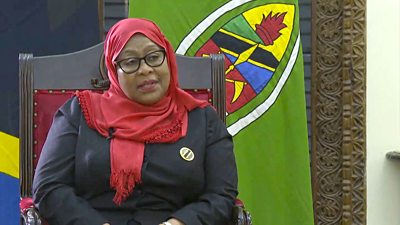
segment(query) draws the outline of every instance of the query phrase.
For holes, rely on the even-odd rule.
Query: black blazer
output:
[[[172,217],[178,218],[187,225],[207,224],[212,225],[226,225],[230,219],[233,204],[237,195],[237,173],[233,150],[232,139],[223,123],[218,117],[214,109],[207,107],[203,109],[198,108],[189,113],[188,133],[185,137],[172,144],[146,144],[142,172],[142,183],[137,185],[130,197],[118,207],[112,200],[115,193],[109,186],[110,169],[109,140],[87,126],[77,99],[74,97],[63,105],[56,113],[36,169],[33,185],[34,201],[41,214],[49,221],[50,225],[100,225],[107,222],[113,225],[140,224],[147,225],[156,225]],[[179,153],[182,147],[190,148],[194,154],[193,161],[185,161]]]

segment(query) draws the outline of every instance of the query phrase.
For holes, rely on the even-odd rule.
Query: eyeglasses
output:
[[[120,60],[115,62],[122,71],[126,73],[132,73],[136,72],[139,69],[142,59],[148,66],[153,67],[157,67],[164,63],[165,57],[165,50],[161,49],[161,50],[154,51],[149,53],[143,57],[142,58],[132,57]]]

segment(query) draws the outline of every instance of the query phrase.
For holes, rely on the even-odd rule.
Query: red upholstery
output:
[[[210,90],[184,90],[187,92],[197,99],[208,101],[211,103],[212,98],[212,94]]]
[[[32,198],[23,198],[22,200],[21,198],[20,204],[20,208],[23,213],[27,213],[26,212],[29,208],[34,207],[34,204]]]
[[[56,110],[68,99],[73,95],[74,91],[54,91],[40,90],[35,92],[34,97],[34,133],[33,131],[34,147],[33,149],[34,153],[34,168],[36,168],[37,163],[44,143],[51,125],[53,116]]]

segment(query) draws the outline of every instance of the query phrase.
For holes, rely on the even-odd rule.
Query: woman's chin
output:
[[[143,95],[139,98],[133,99],[137,102],[143,105],[153,105],[157,103],[161,100],[162,96],[157,92],[151,92]]]

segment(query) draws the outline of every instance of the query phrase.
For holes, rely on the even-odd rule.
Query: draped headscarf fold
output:
[[[111,170],[110,185],[116,192],[113,200],[118,206],[126,199],[133,190],[136,183],[141,183],[141,171],[143,160],[145,143],[173,143],[186,135],[188,122],[188,112],[198,107],[204,107],[209,104],[205,101],[197,100],[179,88],[176,58],[172,46],[160,30],[152,21],[136,18],[129,18],[120,21],[110,29],[105,39],[104,48],[105,61],[111,88],[102,94],[89,91],[84,91],[76,93],[88,126],[96,130],[104,137],[108,137],[112,134],[110,141],[110,156]],[[128,98],[124,93],[119,85],[116,69],[114,62],[132,36],[138,33],[143,34],[166,51],[166,56],[170,74],[170,84],[166,95],[158,102],[152,105],[142,105]]]

